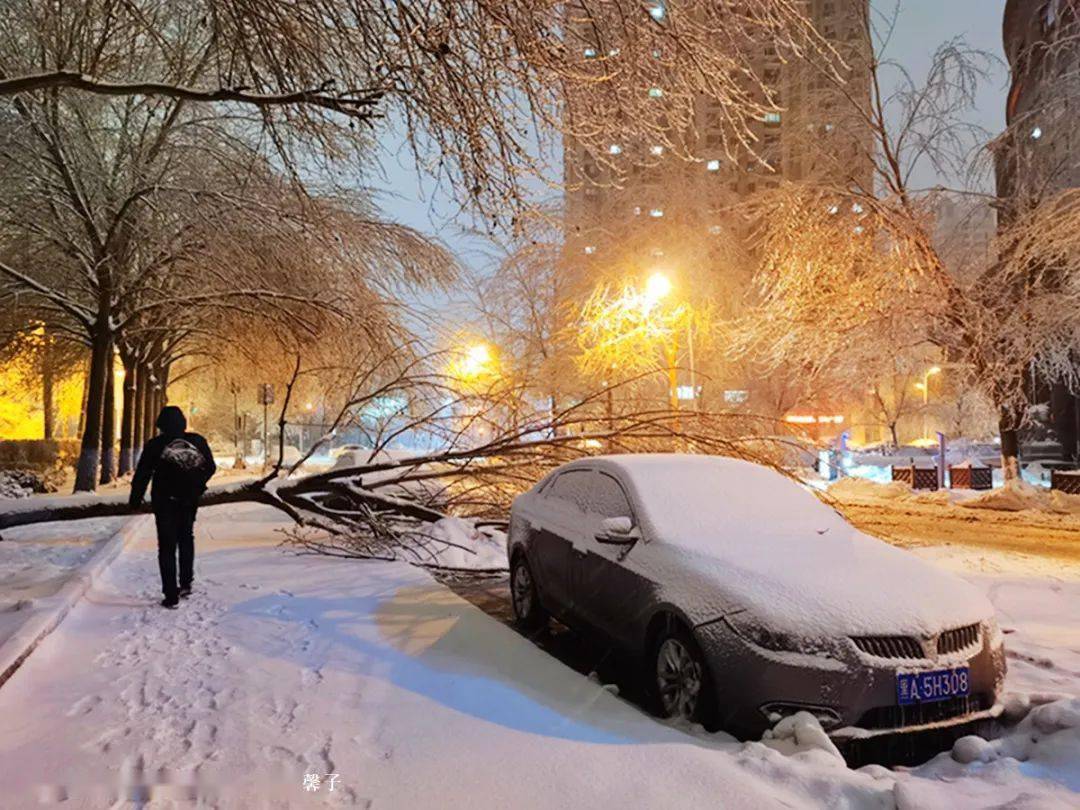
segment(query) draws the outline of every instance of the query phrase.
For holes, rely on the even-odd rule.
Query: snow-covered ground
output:
[[[437,583],[426,572],[403,564],[296,556],[275,548],[284,518],[265,506],[235,505],[204,509],[198,521],[197,593],[176,612],[160,610],[152,537],[130,543],[97,584],[0,691],[0,804],[13,810],[63,800],[66,807],[305,807],[438,808],[610,806],[615,807],[783,807],[877,808],[1076,807],[1080,796],[1080,702],[1059,701],[1037,708],[1010,740],[987,747],[970,741],[957,752],[964,765],[947,753],[913,772],[895,772],[872,766],[852,772],[830,752],[812,725],[791,723],[767,743],[745,743],[664,725],[563,664]],[[1015,691],[1077,695],[1080,681],[1080,570],[1066,564],[958,549],[924,549],[917,552],[968,577],[987,592],[1001,614],[1013,652],[1008,686]]]
[[[120,529],[126,519],[122,517],[69,522],[47,523],[5,530],[0,545],[0,645],[42,605],[58,591],[74,570],[86,562],[101,545]]]

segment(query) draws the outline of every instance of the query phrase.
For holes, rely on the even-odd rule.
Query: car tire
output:
[[[534,632],[547,626],[549,619],[548,613],[541,604],[536,583],[527,559],[524,553],[517,553],[513,559],[510,575],[510,593],[513,612],[518,627],[527,632]]]
[[[685,719],[702,725],[711,730],[716,729],[717,697],[713,680],[704,656],[689,630],[679,622],[673,620],[657,636],[647,659],[646,676],[655,714],[666,719]]]

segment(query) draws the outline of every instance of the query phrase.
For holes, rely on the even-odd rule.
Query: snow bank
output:
[[[1000,739],[989,741],[976,736],[968,736],[956,741],[949,755],[954,762],[965,765],[980,763],[985,765],[1008,758],[1027,765],[1025,771],[1049,774],[1072,790],[1080,792],[1080,698],[1068,698],[1033,706],[1024,718]]]
[[[427,549],[432,555],[430,562],[425,561],[420,564],[446,569],[480,571],[505,571],[508,566],[505,536],[502,532],[485,533],[479,530],[472,521],[453,517],[447,517],[429,525],[418,533],[426,542]]]
[[[799,754],[816,759],[824,764],[845,767],[845,762],[840,752],[821,726],[817,718],[808,712],[799,712],[781,720],[770,730],[765,732],[762,740],[763,744],[788,756]]]
[[[837,481],[827,488],[830,495],[841,500],[892,500],[908,497],[911,493],[910,487],[902,482],[879,483],[865,478],[846,477]]]
[[[1046,491],[1020,480],[1013,480],[1005,483],[1002,487],[991,490],[966,501],[963,505],[969,508],[978,508],[1005,511],[1022,511],[1027,509],[1044,510],[1048,511],[1049,504]]]

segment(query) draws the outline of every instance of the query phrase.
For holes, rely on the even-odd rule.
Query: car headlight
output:
[[[788,633],[776,631],[768,628],[744,614],[737,614],[727,618],[728,623],[738,635],[753,644],[768,650],[780,652],[808,652],[808,642],[800,637]]]

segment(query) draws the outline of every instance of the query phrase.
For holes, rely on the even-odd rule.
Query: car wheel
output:
[[[654,645],[649,674],[657,713],[663,718],[680,718],[712,727],[715,715],[715,691],[707,665],[699,647],[685,627],[677,624],[662,632]]]
[[[522,552],[515,556],[511,569],[510,582],[511,601],[514,615],[519,627],[528,631],[538,630],[547,624],[548,616],[540,602],[536,584],[526,557]]]

